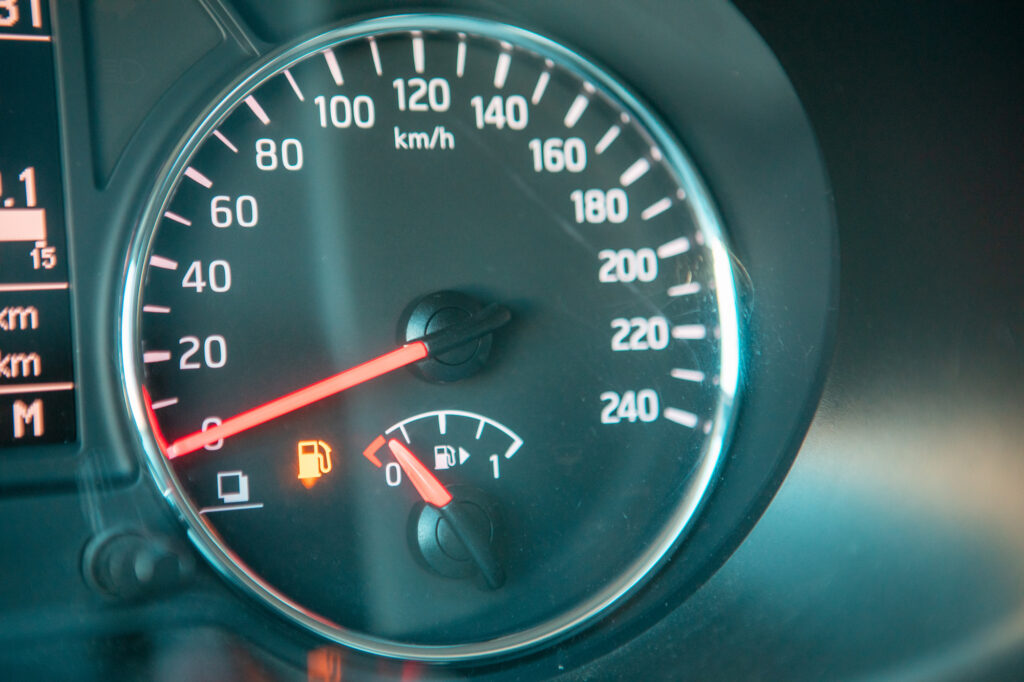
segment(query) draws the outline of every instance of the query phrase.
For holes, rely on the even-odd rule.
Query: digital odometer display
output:
[[[569,630],[603,611],[650,575],[688,527],[711,484],[730,428],[738,383],[739,335],[733,278],[719,222],[697,170],[645,108],[609,76],[563,47],[524,31],[473,19],[421,15],[380,19],[329,33],[285,50],[237,82],[194,128],[159,180],[134,244],[123,315],[123,353],[128,395],[156,476],[194,531],[196,542],[222,571],[284,613],[332,640],[384,655],[455,660],[523,648]]]
[[[77,440],[67,238],[65,228],[62,168],[54,58],[48,2],[0,2],[0,62],[4,71],[0,85],[0,446],[51,446]]]

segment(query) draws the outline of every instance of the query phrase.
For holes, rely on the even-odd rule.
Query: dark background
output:
[[[736,4],[766,40],[788,73],[815,129],[833,184],[840,241],[840,303],[837,347],[825,391],[806,440],[775,500],[742,546],[704,588],[656,627],[611,657],[599,676],[626,677],[637,660],[665,659],[664,677],[744,679],[827,679],[886,676],[898,679],[1016,679],[1024,675],[1024,277],[1024,157],[1023,16],[1020,4],[993,2],[740,2]]]

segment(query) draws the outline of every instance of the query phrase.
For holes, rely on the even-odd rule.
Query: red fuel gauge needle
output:
[[[392,438],[386,443],[405,474],[412,483],[424,502],[435,507],[467,551],[481,573],[487,586],[491,589],[498,589],[504,583],[505,575],[490,546],[490,526],[482,532],[465,515],[464,509],[457,503],[453,503],[453,496],[446,488],[410,449],[398,440]]]
[[[219,425],[184,436],[167,445],[165,453],[169,460],[191,453],[219,440],[233,436],[393,371],[427,358],[436,356],[495,330],[508,322],[511,317],[508,309],[496,304],[491,304],[469,318],[439,331],[420,338],[373,359],[226,419]],[[150,416],[155,432],[159,433],[158,423]]]
[[[424,501],[438,508],[444,507],[453,500],[452,496],[444,486],[422,462],[403,444],[395,439],[390,439],[387,444],[402,469]]]

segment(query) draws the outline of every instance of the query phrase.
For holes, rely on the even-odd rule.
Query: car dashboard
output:
[[[880,3],[739,0],[350,2],[275,3],[270,0],[7,0],[0,2],[0,441],[0,674],[6,679],[520,680],[525,679],[1017,679],[1024,675],[1024,179],[1023,13],[1011,2]]]

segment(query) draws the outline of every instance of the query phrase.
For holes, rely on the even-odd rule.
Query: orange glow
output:
[[[343,660],[341,649],[325,646],[311,650],[307,653],[307,678],[309,682],[342,682]]]
[[[143,396],[148,420],[150,424],[156,441],[162,453],[167,454],[168,450],[168,445],[157,420],[152,405],[151,396],[146,388],[142,387]]]
[[[404,661],[402,667],[400,681],[403,682],[414,682],[423,678],[423,665],[414,661]]]
[[[166,447],[165,454],[171,459],[193,452],[221,439],[228,438],[353,387],[426,358],[428,354],[427,347],[421,340],[401,347],[371,360],[224,420],[220,425],[182,437]]]
[[[395,439],[391,439],[387,443],[389,448],[402,469],[424,501],[438,508],[443,507],[452,501],[452,496],[444,486],[424,464],[403,444]]]
[[[364,457],[371,461],[377,468],[381,468],[383,466],[381,460],[377,457],[376,452],[385,445],[386,441],[382,435],[378,435],[363,452]]]

